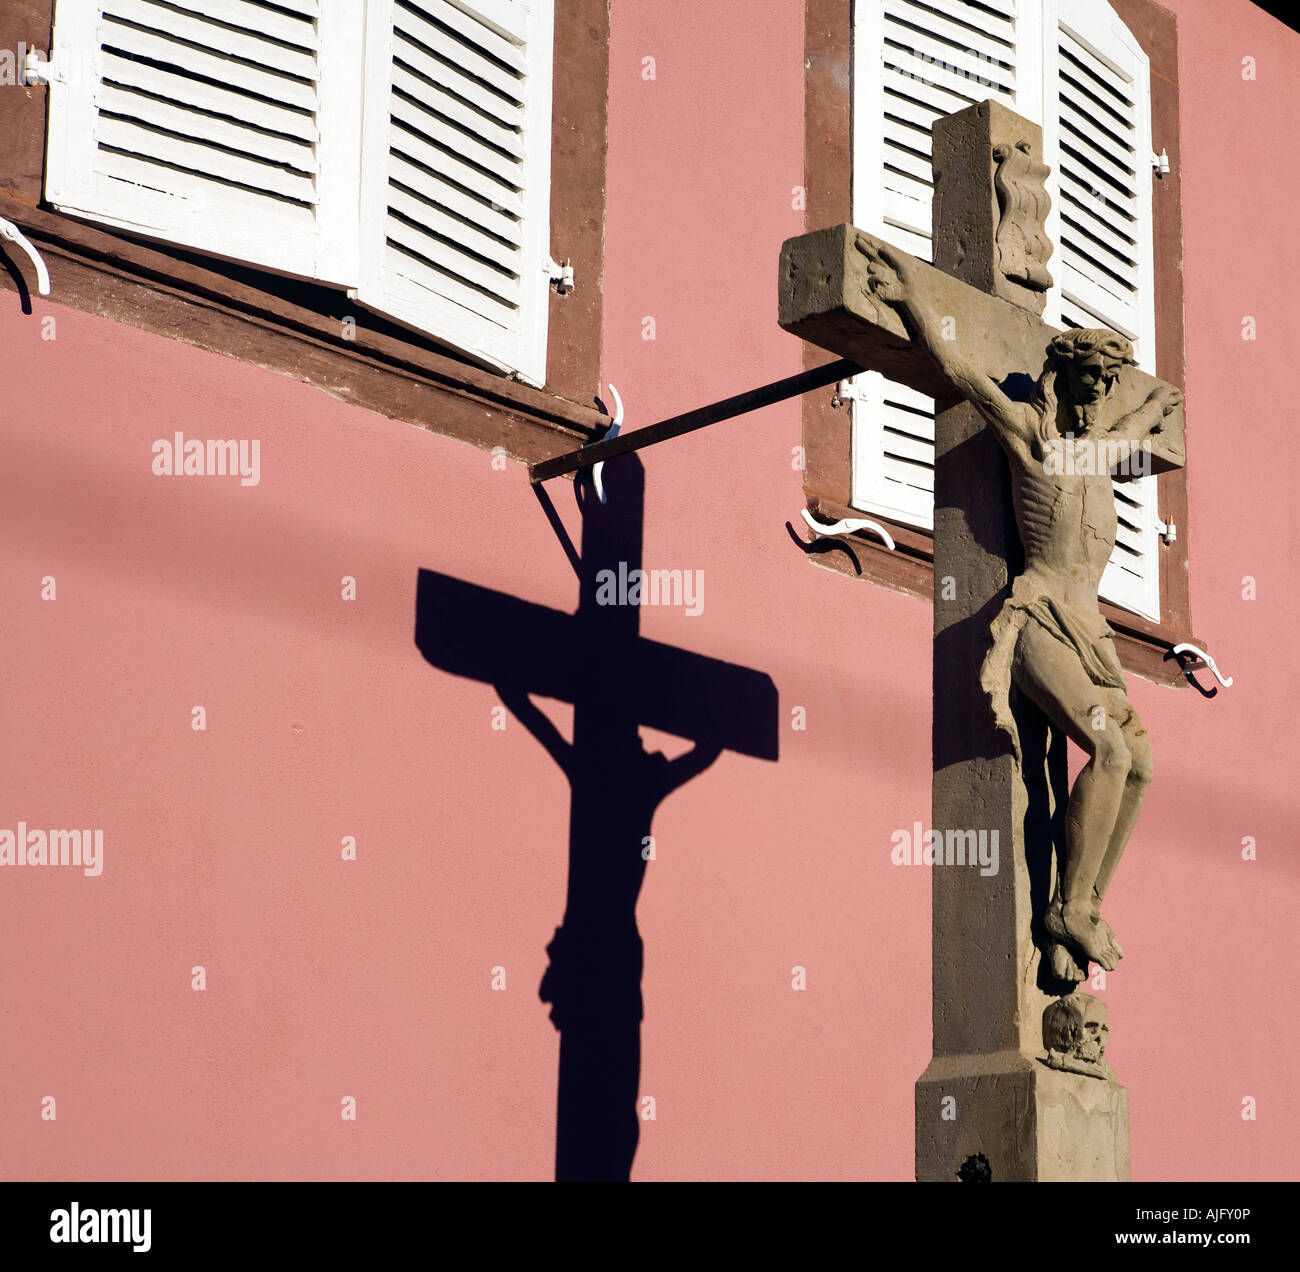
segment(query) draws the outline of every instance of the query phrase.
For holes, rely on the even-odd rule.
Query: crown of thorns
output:
[[[1130,341],[1114,332],[1106,329],[1085,329],[1073,328],[1054,338],[1048,346],[1049,357],[1058,364],[1082,360],[1095,354],[1100,354],[1106,362],[1109,369],[1116,369],[1121,366],[1134,364],[1135,360],[1133,347]]]

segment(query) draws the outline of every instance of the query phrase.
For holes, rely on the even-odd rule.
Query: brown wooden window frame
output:
[[[555,6],[550,242],[573,262],[577,286],[568,295],[550,294],[546,386],[538,390],[469,363],[450,349],[356,305],[343,290],[286,278],[82,221],[52,210],[43,198],[47,90],[41,85],[0,85],[0,216],[17,224],[47,260],[52,278],[51,300],[290,375],[364,407],[488,450],[501,446],[510,458],[533,464],[599,438],[611,421],[592,404],[600,390],[609,28],[608,0],[568,0]],[[0,12],[0,48],[50,50],[53,0],[7,0]],[[0,250],[0,285],[21,294],[26,311],[38,303],[26,294],[32,275],[23,254]],[[356,320],[348,339],[344,317]]]
[[[1155,148],[1169,153],[1170,172],[1158,180],[1153,203],[1157,375],[1181,388],[1185,383],[1180,141],[1178,124],[1177,31],[1175,15],[1149,0],[1109,0],[1150,58],[1152,137]],[[805,11],[805,230],[814,230],[851,220],[852,128],[852,0],[807,0]],[[1160,547],[1159,578],[1161,620],[1158,624],[1103,600],[1101,610],[1116,633],[1116,647],[1127,670],[1157,683],[1182,686],[1188,682],[1169,652],[1178,641],[1197,642],[1190,615],[1186,468],[1158,476],[1158,507],[1161,517],[1177,524],[1176,541]],[[830,389],[805,395],[802,407],[805,498],[810,512],[824,522],[863,514],[851,506],[851,411],[847,402],[835,408]],[[816,564],[926,600],[933,600],[933,535],[873,513],[872,518],[887,527],[898,546],[891,552],[870,535],[850,536],[842,550],[831,548],[809,555]],[[832,360],[827,352],[805,344],[804,365],[809,369]]]

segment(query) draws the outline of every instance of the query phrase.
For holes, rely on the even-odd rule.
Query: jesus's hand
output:
[[[907,294],[910,271],[908,258],[885,244],[871,241],[866,236],[859,234],[854,245],[868,260],[869,286],[872,294],[891,305],[897,304],[904,300]]]

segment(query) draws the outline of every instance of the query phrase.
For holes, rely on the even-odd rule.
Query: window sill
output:
[[[56,213],[0,197],[0,216],[16,222],[45,258],[53,281],[51,301],[179,340],[297,378],[340,399],[490,451],[499,445],[511,459],[532,465],[600,438],[612,421],[600,412],[494,374],[428,347],[419,337],[365,313],[341,291],[293,284],[220,262],[209,262],[102,230]],[[19,282],[32,274],[23,254],[5,250],[11,268],[0,271],[0,284],[10,290],[26,290]],[[310,292],[313,304],[297,303],[294,289]],[[356,320],[352,339],[345,338],[345,317]]]

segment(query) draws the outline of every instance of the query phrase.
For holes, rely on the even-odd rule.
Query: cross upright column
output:
[[[990,646],[990,627],[1022,566],[1023,552],[1013,514],[1008,464],[995,437],[975,407],[953,396],[937,401],[935,432],[933,735],[932,827],[937,834],[975,831],[999,843],[996,874],[957,864],[935,865],[932,871],[932,947],[933,1059],[916,1086],[916,1173],[919,1181],[981,1180],[1128,1179],[1128,1093],[1115,1082],[1052,1069],[1043,1064],[1043,1014],[1057,988],[1041,964],[1035,924],[1052,885],[1052,839],[1062,834],[1066,742],[1032,709],[1020,709],[1012,697],[1023,753],[1023,777],[1005,734],[999,733],[978,673]],[[1050,244],[1042,236],[1041,129],[996,102],[986,101],[937,121],[933,129],[934,265],[948,275],[1036,315],[1042,313]],[[979,343],[985,333],[960,329],[983,316],[955,309],[951,321],[963,342]]]

